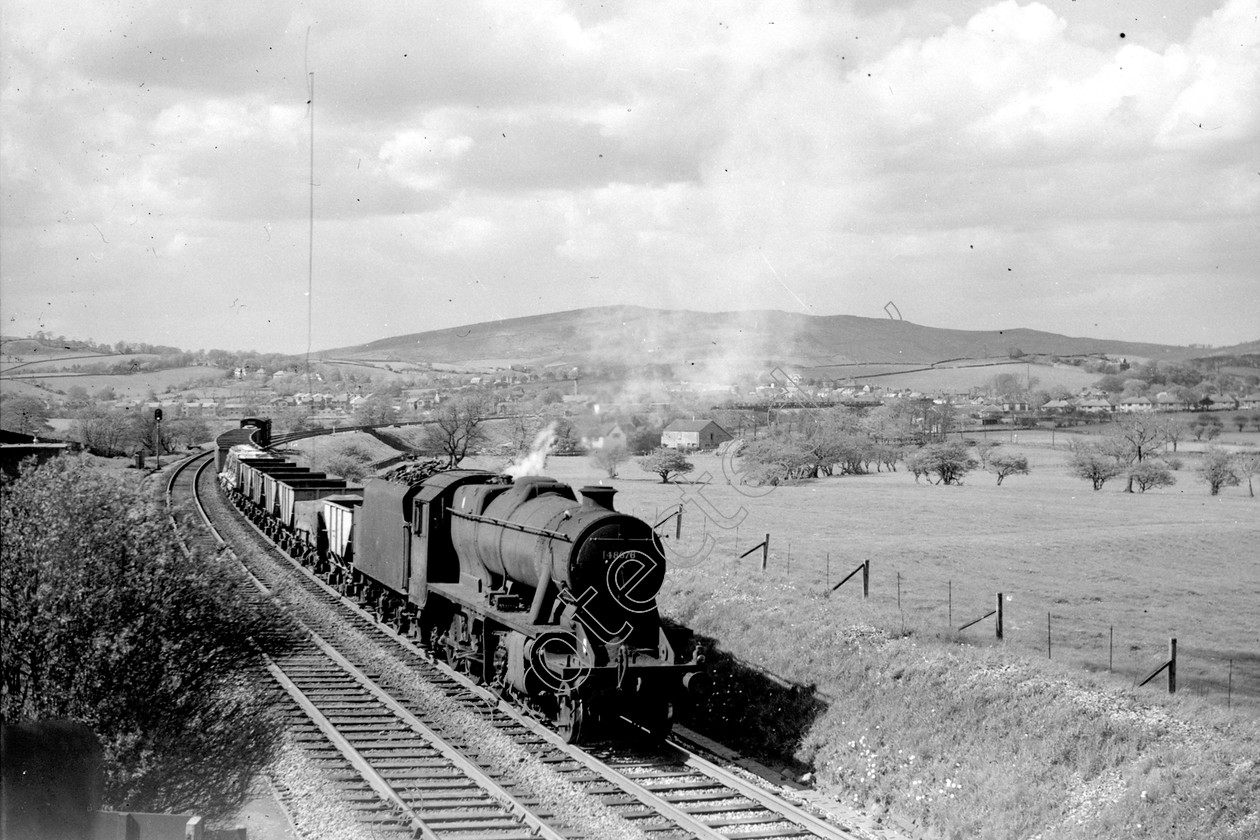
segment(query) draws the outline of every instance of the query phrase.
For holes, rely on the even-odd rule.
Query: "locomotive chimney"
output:
[[[611,511],[615,509],[611,498],[618,492],[615,488],[598,485],[586,485],[579,490],[585,498],[586,506],[603,508]]]

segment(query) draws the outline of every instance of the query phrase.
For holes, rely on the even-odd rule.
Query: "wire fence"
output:
[[[715,561],[726,567],[732,564],[743,574],[767,576],[834,603],[838,619],[860,602],[863,615],[875,618],[888,628],[976,646],[1003,646],[1027,656],[1040,656],[1098,674],[1112,674],[1116,680],[1145,691],[1161,686],[1233,709],[1260,712],[1260,652],[1228,649],[1229,643],[1173,627],[1160,628],[1158,614],[1134,626],[1080,586],[1075,597],[1053,596],[974,577],[928,581],[875,558],[856,559],[840,551],[820,550],[816,543],[743,528],[710,528],[708,516],[690,516],[683,505],[656,512],[669,561],[682,567]],[[1182,644],[1170,655],[1170,641],[1180,635]],[[1153,678],[1169,674],[1172,681]]]

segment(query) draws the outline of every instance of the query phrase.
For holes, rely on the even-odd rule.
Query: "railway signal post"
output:
[[[163,417],[163,410],[159,407],[154,410],[154,419],[155,423],[154,432],[154,441],[156,461],[156,467],[159,471],[161,467],[160,453],[161,443],[160,427]]]

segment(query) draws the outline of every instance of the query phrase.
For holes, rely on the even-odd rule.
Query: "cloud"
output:
[[[1121,40],[1110,11],[1092,4],[919,0],[896,3],[729,2],[519,3],[169,3],[128,0],[55,10],[29,4],[6,10],[0,204],[6,311],[47,312],[44,289],[108,296],[118,338],[144,339],[152,322],[134,319],[124,301],[188,290],[152,317],[217,344],[264,345],[241,319],[203,324],[208,287],[260,295],[255,308],[276,307],[275,341],[304,344],[304,289],[310,180],[309,70],[314,71],[316,281],[354,289],[355,311],[316,300],[328,344],[347,344],[400,332],[600,303],[637,303],[709,308],[758,307],[874,315],[895,295],[908,319],[980,329],[1022,325],[1080,333],[1092,330],[1091,308],[1134,309],[1158,341],[1202,331],[1159,321],[1159,303],[1132,293],[1141,284],[1203,296],[1197,312],[1228,311],[1227,298],[1253,280],[1260,185],[1253,162],[1260,129],[1260,3],[1230,0],[1192,21],[1149,0],[1133,0],[1143,22]],[[1254,332],[1238,314],[1212,323],[1240,340]]]

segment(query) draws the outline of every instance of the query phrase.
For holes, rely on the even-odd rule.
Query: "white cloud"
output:
[[[914,301],[905,316],[932,324],[991,328],[990,312],[1041,328],[1088,333],[1072,306],[1133,299],[1132,284],[1184,282],[1209,298],[1254,276],[1254,232],[1260,199],[1253,154],[1260,138],[1260,3],[1231,0],[1192,26],[1119,36],[1107,10],[1088,4],[910,0],[896,4],[763,1],[576,5],[562,2],[216,4],[125,1],[110,7],[83,3],[80,15],[28,6],[6,11],[0,161],[6,310],[41,311],[40,291],[75,278],[100,290],[114,279],[144,297],[170,285],[170,260],[190,286],[302,275],[310,182],[306,69],[315,70],[317,251],[327,276],[360,283],[361,325],[329,309],[329,344],[380,337],[363,331],[398,322],[397,300],[422,277],[450,292],[399,333],[479,318],[490,300],[506,315],[609,302],[758,306],[878,315],[891,295]],[[197,305],[156,313],[176,324],[204,316],[205,300]],[[1132,0],[1158,20],[1155,0]],[[140,323],[117,337],[145,338]],[[279,285],[271,306],[290,305]],[[1234,320],[1239,339],[1255,331]],[[129,324],[124,306],[109,316]],[[189,245],[163,250],[183,234]]]

